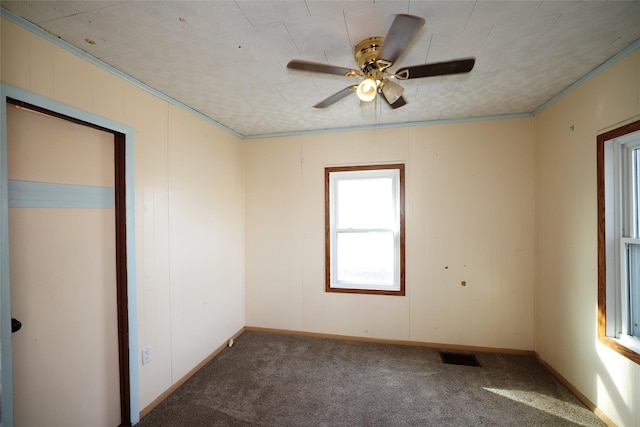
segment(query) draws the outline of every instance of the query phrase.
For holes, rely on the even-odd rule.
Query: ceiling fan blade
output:
[[[356,90],[357,85],[353,85],[345,88],[338,92],[319,102],[312,106],[315,108],[324,108],[340,100]]]
[[[475,58],[471,58],[467,59],[457,60],[442,62],[406,67],[396,71],[395,76],[400,79],[408,79],[428,77],[457,74],[470,72],[473,68],[475,63]]]
[[[292,60],[287,64],[287,68],[298,70],[322,73],[328,74],[332,74],[344,76],[360,76],[361,74],[359,71],[349,68],[326,64],[301,60]]]
[[[396,61],[406,48],[417,32],[421,29],[425,22],[424,18],[417,16],[402,14],[397,14],[386,35],[375,61],[384,60],[393,63]]]

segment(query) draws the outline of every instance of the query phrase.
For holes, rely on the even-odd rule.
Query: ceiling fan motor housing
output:
[[[379,50],[380,50],[385,37],[379,36],[365,38],[357,44],[354,49],[354,55],[355,61],[365,76],[377,80],[382,80],[382,73],[376,64],[375,60]]]

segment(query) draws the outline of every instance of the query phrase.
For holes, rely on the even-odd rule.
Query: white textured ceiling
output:
[[[115,1],[0,1],[2,6],[126,74],[247,137],[291,132],[530,113],[640,38],[640,1],[315,1]],[[393,14],[406,13],[425,17],[426,24],[392,68],[475,56],[476,66],[469,74],[404,81],[406,105],[393,111],[384,103],[373,108],[362,107],[354,94],[325,109],[313,109],[311,105],[358,81],[354,78],[307,73],[285,68],[290,59],[301,59],[356,68],[351,50],[357,42],[369,36],[385,35]]]

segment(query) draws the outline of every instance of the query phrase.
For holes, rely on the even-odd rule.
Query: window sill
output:
[[[617,342],[621,345],[638,354],[640,354],[640,339],[627,335],[623,335],[619,338],[611,338]]]
[[[406,296],[404,289],[377,289],[371,288],[369,289],[353,287],[355,288],[341,287],[336,287],[332,286],[325,289],[326,292],[341,293],[361,294],[380,295]]]
[[[629,336],[625,336],[618,338],[604,336],[600,338],[600,342],[636,363],[636,364],[640,364],[640,340]]]

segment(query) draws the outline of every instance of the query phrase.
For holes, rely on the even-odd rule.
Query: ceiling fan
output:
[[[393,109],[403,106],[407,103],[402,96],[404,88],[392,80],[402,80],[454,74],[467,73],[473,69],[475,62],[475,58],[470,58],[405,67],[391,73],[389,69],[401,55],[415,35],[426,22],[422,17],[404,14],[397,14],[394,19],[385,37],[377,36],[366,38],[355,45],[354,52],[354,58],[360,70],[338,66],[301,60],[291,60],[286,66],[291,69],[329,74],[341,75],[347,77],[364,77],[358,85],[351,85],[315,104],[313,108],[324,108],[338,101],[355,91],[361,102],[370,102],[375,100],[379,93]]]

